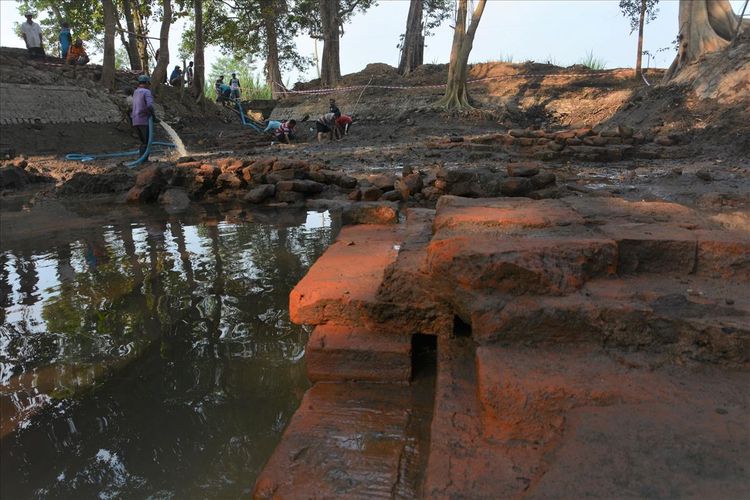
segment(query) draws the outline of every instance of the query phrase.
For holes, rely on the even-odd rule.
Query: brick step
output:
[[[274,452],[256,482],[253,498],[265,499],[278,498],[345,498],[349,499],[392,498],[395,490],[413,497],[417,495],[418,484],[404,484],[414,478],[411,474],[404,474],[399,464],[418,448],[408,429],[411,410],[411,392],[408,386],[375,384],[317,383],[306,393],[298,410],[293,416]]]
[[[588,227],[595,228],[598,235],[614,240],[618,247],[618,274],[625,274],[677,272],[707,276],[718,276],[746,281],[750,280],[750,234],[746,231],[725,228],[715,217],[707,216],[680,204],[665,202],[632,202],[616,198],[565,199],[565,205],[582,217]]]
[[[512,294],[563,295],[579,289],[589,280],[614,275],[669,273],[750,280],[750,236],[740,231],[727,230],[679,205],[663,203],[636,203],[615,201],[597,206],[599,213],[578,203],[558,200],[488,199],[469,200],[444,196],[438,204],[433,237],[428,246],[422,272],[430,277],[439,291],[445,295],[460,294],[462,290]]]
[[[440,335],[450,335],[453,318],[448,305],[435,301],[429,276],[421,271],[427,256],[427,245],[432,235],[432,227],[435,211],[426,209],[408,209],[404,238],[397,258],[385,271],[383,280],[376,298],[389,309],[389,317],[400,322],[402,331],[410,333],[420,333]]]
[[[470,300],[466,295],[474,292],[518,294],[541,294],[560,295],[577,290],[588,280],[594,277],[615,274],[617,261],[617,247],[614,241],[601,235],[596,227],[588,227],[582,216],[559,200],[499,199],[481,199],[471,200],[446,196],[439,200],[433,228],[434,234],[427,247],[427,254],[422,271],[429,276],[439,293],[452,298],[459,312],[465,313],[461,304]]]
[[[477,377],[475,363],[475,347],[471,339],[440,337],[438,341],[438,361],[434,411],[432,421],[428,464],[424,480],[425,498],[436,499],[465,498],[514,498],[523,488],[524,484],[516,480],[518,474],[514,471],[513,464],[503,452],[503,447],[498,443],[486,440],[482,434],[481,409],[477,395]]]
[[[423,271],[430,275],[439,288],[448,291],[458,288],[466,290],[480,290],[518,295],[530,293],[534,294],[559,295],[572,292],[580,288],[586,281],[598,277],[612,275],[616,273],[617,247],[613,240],[602,238],[563,237],[535,237],[499,236],[484,234],[471,234],[447,239],[432,239],[427,250],[428,254]]]
[[[403,333],[393,333],[356,327],[328,324],[316,326],[308,342],[305,356],[308,376],[311,382],[336,382],[351,381],[408,383],[411,376],[411,336]]]
[[[290,317],[294,323],[318,325],[330,322],[342,325],[378,325],[382,312],[376,296],[383,279],[384,270],[396,259],[403,236],[404,228],[400,225],[359,225],[344,227],[335,241],[315,263],[290,294]]]
[[[616,242],[618,251],[617,274],[667,273],[696,274],[706,276],[718,276],[746,281],[750,280],[750,236],[737,231],[710,229],[687,229],[682,227],[664,224],[642,223],[609,224],[601,228],[602,234]]]
[[[663,276],[656,277],[632,277],[624,279],[601,279],[589,282],[580,290],[562,297],[542,296],[511,297],[500,295],[479,297],[469,306],[474,338],[482,344],[520,345],[591,342],[608,347],[644,350],[658,352],[670,358],[717,362],[744,363],[750,360],[750,302],[743,284],[717,279],[694,277],[687,279]]]

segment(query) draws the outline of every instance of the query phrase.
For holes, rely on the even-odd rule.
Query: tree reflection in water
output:
[[[199,218],[152,215],[145,222],[119,221],[107,227],[79,231],[67,241],[47,249],[42,242],[29,242],[26,250],[4,249],[0,253],[0,297],[4,319],[0,339],[2,434],[1,495],[6,498],[37,496],[154,496],[158,497],[237,496],[247,493],[307,386],[302,359],[307,333],[288,320],[288,293],[327,246],[336,230],[327,215],[299,213],[291,221],[289,213],[229,214],[213,210]]]

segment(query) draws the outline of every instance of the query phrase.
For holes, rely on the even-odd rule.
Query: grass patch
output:
[[[216,100],[215,86],[215,82],[219,75],[224,75],[224,83],[229,84],[232,73],[236,73],[242,88],[242,100],[265,99],[271,99],[272,95],[271,88],[267,84],[265,80],[259,72],[255,72],[252,61],[232,58],[225,56],[218,58],[211,68],[206,77],[204,93],[207,99]]]
[[[605,69],[606,61],[602,59],[595,56],[592,49],[578,63],[585,66],[590,69],[595,70],[601,70]]]
[[[556,66],[560,66],[560,65],[556,59],[551,54],[547,56],[543,62],[543,64],[551,65]]]
[[[244,81],[240,78],[242,87],[242,100],[267,99],[272,99],[272,93],[271,89],[261,77],[260,75],[256,75],[255,77]],[[204,94],[207,99],[216,100],[215,83],[215,78],[206,81],[204,90]],[[225,78],[225,82],[229,84],[229,78]]]

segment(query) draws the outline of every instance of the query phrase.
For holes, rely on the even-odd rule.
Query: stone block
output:
[[[539,171],[541,164],[534,162],[519,162],[515,163],[509,163],[506,168],[509,176],[514,177],[531,177],[539,173]]]
[[[268,199],[274,196],[276,192],[276,186],[272,184],[262,184],[250,190],[243,196],[243,200],[249,203],[257,204],[262,203]]]
[[[618,273],[652,273],[679,272],[687,274],[694,271],[696,263],[697,242],[696,235],[691,231],[678,227],[664,224],[632,223],[608,224],[601,229],[603,233],[617,242],[618,252]]]
[[[387,202],[364,202],[346,207],[342,213],[342,224],[346,225],[367,224],[396,224],[398,221],[398,211],[395,204]]]
[[[525,177],[511,177],[502,181],[500,189],[502,194],[506,196],[524,196],[533,190],[533,186],[530,180]]]
[[[354,381],[408,383],[411,375],[411,336],[407,334],[366,329],[367,328],[328,324],[317,326],[311,335],[306,348],[306,361],[308,377],[313,383],[323,381],[335,382]]]

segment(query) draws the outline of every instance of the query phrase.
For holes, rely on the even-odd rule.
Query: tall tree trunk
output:
[[[744,28],[750,26],[750,20],[742,20],[734,12],[728,0],[680,0],[679,11],[679,43],[678,54],[664,77],[664,81],[668,81],[687,65],[696,61],[706,54],[718,51],[728,46],[740,22]]]
[[[162,7],[163,15],[161,23],[160,34],[159,59],[152,75],[152,86],[157,92],[164,82],[165,82],[169,63],[169,47],[168,42],[172,13],[172,9],[171,0],[162,0]]]
[[[133,9],[131,4],[131,0],[122,0],[123,12],[125,18],[126,24],[128,44],[123,43],[127,50],[131,68],[133,71],[143,70],[142,62],[139,53],[139,49],[138,40],[135,34],[136,30],[134,22]]]
[[[412,72],[419,66],[423,64],[423,51],[424,43],[423,28],[424,28],[422,20],[423,16],[423,0],[411,0],[410,7],[407,19],[406,30],[403,41],[402,48],[401,57],[398,69],[399,73],[405,76]]]
[[[117,10],[117,5],[115,4],[116,30],[122,44],[125,50],[128,55],[129,63],[131,70],[133,69],[133,62],[131,58],[131,46],[126,36],[125,30],[122,25],[119,12]]]
[[[100,83],[106,88],[111,90],[114,89],[115,65],[115,27],[116,21],[113,0],[102,0],[103,13],[104,19],[104,44],[102,70]]]
[[[203,28],[203,0],[194,0],[194,11],[195,27],[194,25],[195,37],[194,68],[193,85],[193,94],[197,102],[201,102],[205,99],[204,94],[204,82],[205,68],[204,51]]]
[[[275,2],[266,0],[262,3],[261,10],[266,36],[267,51],[266,55],[265,72],[267,84],[271,89],[273,99],[277,99],[283,95],[282,93],[285,89],[282,82],[282,78],[279,61],[278,48],[278,34],[275,21],[276,19]]]
[[[340,29],[338,14],[339,0],[319,0],[321,18],[324,44],[321,65],[321,84],[328,87],[336,85],[341,77],[339,53]]]
[[[132,7],[132,14],[134,25],[134,29],[138,56],[140,60],[140,68],[145,73],[149,73],[149,56],[147,48],[147,40],[144,38],[148,32],[145,26],[140,4],[140,0],[130,0]]]
[[[459,0],[456,23],[449,67],[446,92],[444,97],[436,104],[450,110],[459,110],[471,108],[466,87],[466,79],[468,67],[468,59],[473,45],[473,41],[487,0],[478,0],[468,30],[466,28],[468,0]]]
[[[637,55],[635,71],[635,78],[640,79],[642,75],[642,61],[643,43],[643,39],[645,20],[645,16],[647,8],[647,0],[641,0],[641,6],[639,22],[638,40],[637,49]]]

